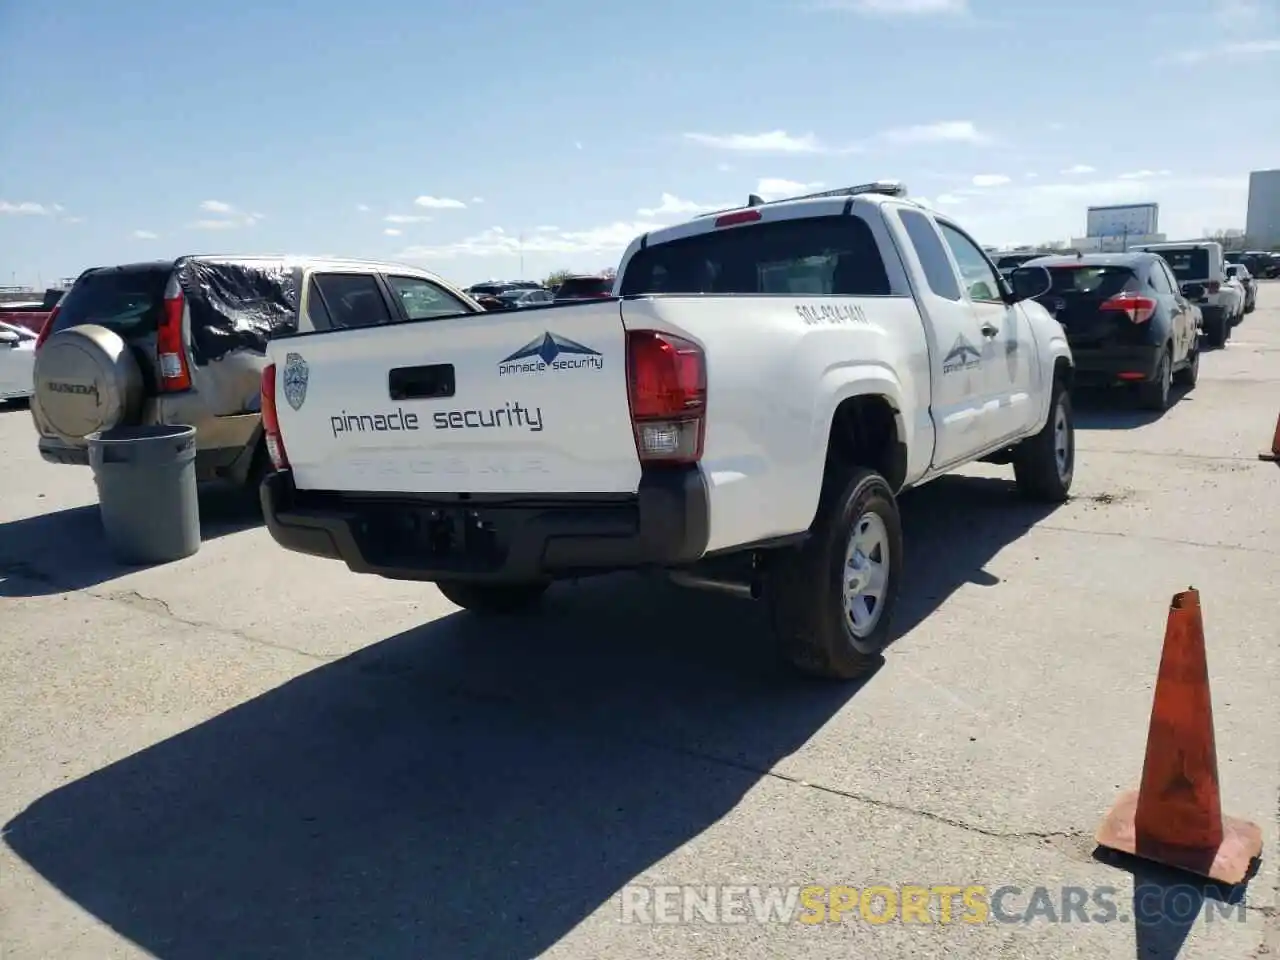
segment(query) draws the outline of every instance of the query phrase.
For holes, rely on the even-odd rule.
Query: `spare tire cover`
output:
[[[34,370],[34,384],[37,401],[46,421],[61,438],[79,440],[96,431],[136,422],[143,401],[143,382],[138,365],[125,341],[116,333],[99,325],[85,324],[60,331],[51,336],[37,352]]]

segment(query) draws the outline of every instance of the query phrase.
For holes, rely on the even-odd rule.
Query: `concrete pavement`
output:
[[[1199,386],[1158,419],[1094,397],[1082,405],[1074,499],[1052,512],[1016,500],[1008,468],[975,467],[903,497],[911,578],[899,614],[903,631],[878,674],[857,688],[809,683],[777,668],[759,612],[751,604],[622,577],[554,590],[545,616],[499,628],[455,611],[432,587],[357,577],[338,564],[284,553],[231,497],[206,502],[206,543],[194,558],[158,569],[122,571],[105,556],[88,471],[40,462],[26,411],[0,412],[0,957],[15,958],[443,958],[1116,957],[1259,958],[1280,955],[1276,853],[1280,815],[1280,666],[1275,618],[1280,606],[1280,468],[1256,460],[1280,414],[1280,284],[1269,284],[1227,348],[1204,355]],[[1091,835],[1118,792],[1138,782],[1168,597],[1191,584],[1202,591],[1225,810],[1263,824],[1266,857],[1237,914],[1135,924],[1136,901],[1180,879],[1096,860]],[[1002,913],[1023,915],[1039,887],[1060,907],[1064,886],[1116,903],[1116,922],[1051,922],[1043,909],[1027,923],[880,924],[622,923],[626,885],[1011,886]]]

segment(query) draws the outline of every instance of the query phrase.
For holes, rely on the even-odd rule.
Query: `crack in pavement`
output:
[[[103,601],[117,603],[194,628],[209,630],[250,644],[297,655],[316,662],[325,663],[339,659],[347,654],[326,655],[314,653],[254,636],[239,630],[199,620],[185,618],[175,613],[167,601],[144,595],[135,590],[106,591],[101,593],[90,590],[76,591]]]
[[[610,738],[739,770],[760,777],[767,777],[789,784],[890,811],[902,813],[989,838],[1013,843],[1039,841],[1052,845],[1062,843],[1093,842],[1089,834],[1054,831],[1026,831],[1002,832],[978,826],[918,808],[808,781],[785,773],[709,752],[614,730],[608,732]],[[449,694],[482,703],[494,703],[566,728],[581,736],[606,738],[601,734],[562,724],[554,712],[542,709],[507,694],[480,691],[452,684],[446,689]]]
[[[1159,543],[1164,543],[1230,551],[1260,554],[1266,556],[1280,556],[1280,549],[1276,549],[1223,543],[1213,543],[1181,538],[1165,537],[1147,534],[1098,530],[1088,530],[1053,524],[1037,523],[1035,529],[1049,530],[1057,532],[1065,532],[1089,536],[1098,536],[1116,538],[1131,538],[1137,540]]]

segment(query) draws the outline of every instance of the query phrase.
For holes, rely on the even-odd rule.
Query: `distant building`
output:
[[[1158,230],[1159,209],[1156,203],[1099,206],[1089,206],[1086,215],[1086,236],[1072,239],[1071,246],[1083,253],[1104,252],[1122,252],[1134,245],[1161,242],[1166,238]]]
[[[1280,243],[1280,169],[1255,171],[1250,174],[1246,226],[1245,231],[1250,245],[1254,248],[1268,249]]]

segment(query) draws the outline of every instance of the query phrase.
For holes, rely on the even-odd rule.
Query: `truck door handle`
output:
[[[437,364],[421,366],[390,369],[388,376],[388,386],[390,398],[395,401],[432,399],[453,397],[456,389],[454,368],[452,364]]]
[[[993,338],[998,335],[999,329],[989,323],[985,323],[981,329],[982,335],[988,339]]]

